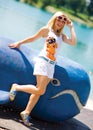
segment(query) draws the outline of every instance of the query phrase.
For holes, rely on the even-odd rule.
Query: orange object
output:
[[[46,47],[47,55],[46,56],[50,59],[55,61],[56,60],[55,56],[54,56],[56,51],[55,51],[57,47],[56,39],[52,37],[49,37],[46,41]]]

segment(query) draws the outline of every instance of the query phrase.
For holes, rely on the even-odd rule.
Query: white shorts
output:
[[[33,74],[36,75],[41,75],[46,76],[51,79],[53,78],[54,72],[55,64],[52,64],[42,58],[40,58],[38,57],[35,64],[34,69],[34,70]]]

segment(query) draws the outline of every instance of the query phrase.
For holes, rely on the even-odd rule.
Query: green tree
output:
[[[40,7],[44,9],[46,6],[51,5],[51,0],[42,0],[42,7]]]
[[[63,6],[63,7],[73,10],[77,15],[77,12],[82,12],[82,14],[85,10],[86,6],[86,0],[55,0],[56,2],[57,7],[59,7]]]
[[[92,16],[93,16],[93,0],[91,0],[89,5],[87,9],[89,15]]]
[[[66,3],[65,0],[55,0],[55,3],[57,7],[65,6]]]
[[[86,7],[86,0],[69,0],[69,5],[72,10],[74,10],[74,11],[77,15],[77,12],[82,12],[83,13]]]
[[[37,2],[39,0],[33,0],[35,1],[31,0],[26,0],[28,4],[32,4]]]

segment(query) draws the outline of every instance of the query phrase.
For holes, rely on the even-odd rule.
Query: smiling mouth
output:
[[[52,100],[64,95],[64,94],[68,94],[72,96],[72,97],[76,103],[77,107],[78,107],[80,111],[83,106],[76,92],[73,90],[67,89],[69,90],[65,90],[58,93],[51,97],[50,96],[50,100]]]
[[[65,23],[66,22],[62,21],[61,24],[57,24],[58,27],[62,27]]]

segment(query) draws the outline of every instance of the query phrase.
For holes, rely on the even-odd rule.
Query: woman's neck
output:
[[[54,34],[58,36],[60,35],[60,30],[56,29],[52,29],[52,32],[56,33]]]

